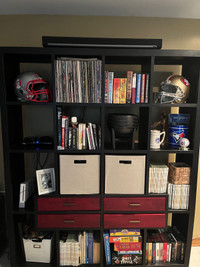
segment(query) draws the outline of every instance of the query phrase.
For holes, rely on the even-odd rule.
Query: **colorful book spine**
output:
[[[113,101],[113,86],[114,72],[108,72],[108,103],[112,103]]]
[[[127,79],[125,78],[121,78],[120,81],[120,104],[125,104],[126,102],[126,89]]]
[[[140,103],[140,98],[141,84],[141,73],[139,73],[137,74],[136,83],[136,101],[134,102],[139,103]]]
[[[63,114],[62,119],[62,129],[61,136],[62,134],[61,143],[61,149],[64,150],[65,148],[65,121],[67,120],[67,116],[64,116]]]
[[[105,71],[105,90],[104,99],[104,103],[108,103],[108,71]]]
[[[140,94],[140,103],[144,103],[145,97],[145,75],[143,72],[141,75],[141,87],[140,91],[141,89]]]
[[[62,141],[62,109],[61,107],[57,107],[57,139],[58,137],[57,145],[57,149],[60,150],[63,148],[61,147]]]
[[[130,103],[135,104],[136,98],[136,89],[137,75],[136,73],[133,73],[132,86],[132,102]]]
[[[127,86],[126,99],[126,103],[130,104],[131,103],[132,89],[133,75],[133,71],[127,71]]]
[[[116,104],[120,103],[120,78],[114,78],[113,81],[113,103]]]
[[[109,238],[109,234],[108,232],[104,232],[104,244],[105,252],[106,264],[109,265],[111,264],[111,254],[110,247]]]
[[[89,232],[88,235],[88,264],[93,264],[93,243],[94,241],[93,232]]]
[[[145,90],[145,103],[148,103],[149,89],[149,75],[147,72],[146,77]]]

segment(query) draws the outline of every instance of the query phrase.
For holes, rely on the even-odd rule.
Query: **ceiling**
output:
[[[107,16],[125,16],[148,17],[178,18],[183,18],[200,19],[200,0],[0,0],[0,15],[19,14],[37,14],[60,15],[74,15]]]

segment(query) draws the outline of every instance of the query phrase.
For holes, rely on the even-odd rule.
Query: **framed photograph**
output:
[[[39,195],[46,194],[50,193],[55,191],[55,173],[54,168],[50,168],[46,169],[36,170],[36,176],[37,180],[38,192]]]

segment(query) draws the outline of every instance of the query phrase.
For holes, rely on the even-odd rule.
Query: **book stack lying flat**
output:
[[[124,265],[126,264],[131,265],[135,265],[142,264],[142,237],[140,231],[140,229],[111,229],[109,234],[106,230],[104,233],[104,244],[106,260],[106,264],[109,265],[109,264],[116,265]]]
[[[168,201],[168,208],[175,209],[188,209],[189,201],[190,189],[190,185],[186,185],[182,184],[176,185],[177,184],[168,183],[168,196],[169,194]]]
[[[158,165],[154,164],[150,164],[149,173],[149,193],[166,193],[167,191],[168,175],[169,169],[167,165],[163,164]]]
[[[60,266],[78,266],[82,264],[99,264],[100,262],[100,243],[94,236],[93,232],[91,231],[89,232],[85,231],[80,233],[76,234],[75,233],[69,234],[64,233],[61,238],[60,243]]]
[[[146,250],[145,260],[145,264],[153,264],[170,262],[177,263],[183,263],[184,259],[185,247],[185,240],[184,236],[180,233],[178,229],[174,226],[173,228],[169,227],[165,230],[166,229],[149,230],[147,235]]]

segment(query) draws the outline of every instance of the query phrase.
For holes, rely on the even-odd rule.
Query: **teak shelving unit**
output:
[[[33,221],[37,228],[37,215],[42,214],[81,214],[100,214],[100,226],[91,229],[99,233],[101,244],[101,258],[100,267],[105,266],[105,261],[103,240],[104,224],[104,215],[117,213],[124,214],[135,214],[134,210],[130,212],[124,211],[104,211],[104,197],[115,197],[119,198],[126,197],[159,197],[166,198],[166,207],[162,213],[165,217],[166,226],[168,215],[172,216],[172,225],[176,225],[186,239],[185,263],[161,264],[156,264],[157,267],[167,266],[180,267],[188,267],[189,263],[194,217],[198,164],[200,122],[200,82],[199,78],[200,64],[200,51],[156,50],[121,48],[49,48],[1,47],[0,52],[0,82],[2,105],[1,104],[5,176],[6,200],[9,242],[11,265],[23,267],[44,266],[52,267],[59,266],[59,240],[60,232],[64,230],[83,230],[83,228],[56,228],[47,229],[54,231],[56,236],[56,251],[51,264],[33,263],[26,262],[21,244],[21,237],[19,233],[18,224],[29,219]],[[102,60],[102,88],[104,88],[104,70],[110,65],[122,65],[127,71],[130,65],[138,65],[141,72],[150,73],[149,100],[148,104],[107,104],[103,102],[99,104],[56,103],[54,85],[54,60],[62,56],[85,58],[97,57]],[[59,194],[59,154],[100,155],[100,194],[93,196],[84,195],[84,197],[99,197],[100,207],[99,211],[73,211],[51,212],[37,212],[37,198],[59,197],[68,197]],[[167,206],[168,194],[159,195],[153,194],[148,194],[148,169],[150,161],[160,159],[167,161],[169,154],[176,154],[176,161],[182,161],[188,163],[191,167],[191,181],[189,210],[168,210]],[[57,151],[57,117],[56,110],[57,106],[62,106],[70,115],[77,114],[84,110],[86,114],[102,125],[102,145],[100,150],[90,151]],[[105,155],[146,155],[145,190],[145,195],[104,195]],[[151,151],[150,146],[150,126],[154,121],[159,119],[162,111],[170,112],[171,107],[178,107],[180,113],[190,113],[190,150],[186,151],[166,148],[159,151]],[[56,180],[56,193],[40,196],[36,195],[30,206],[24,209],[18,209],[19,191],[19,185],[29,174],[35,172],[31,162],[36,155],[49,153],[50,161],[49,165],[55,168]],[[153,90],[155,74],[154,66],[181,66],[183,76],[189,80],[191,84],[190,96],[185,104],[155,104],[153,100]],[[53,93],[53,102],[45,104],[17,102],[14,91],[13,82],[18,74],[22,71],[32,69],[39,74],[49,80]],[[134,150],[122,148],[112,149],[108,127],[106,122],[107,116],[110,112],[133,113],[139,114],[140,120],[138,140]],[[53,137],[54,146],[38,150],[19,147],[19,143],[25,135],[49,135]],[[143,266],[145,266],[145,248],[148,226],[142,229],[143,241]],[[25,126],[24,120],[29,120],[30,124]],[[80,199],[82,196],[69,195]],[[102,90],[102,101],[104,98],[104,90]],[[149,214],[141,211],[136,213]],[[138,225],[133,227],[140,228]]]

